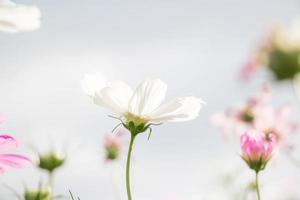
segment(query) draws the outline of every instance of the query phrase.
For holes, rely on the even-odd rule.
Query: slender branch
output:
[[[126,171],[126,184],[127,194],[128,200],[132,200],[131,190],[130,181],[130,171],[131,157],[133,146],[135,138],[135,135],[131,134],[131,136],[128,152],[127,158]]]

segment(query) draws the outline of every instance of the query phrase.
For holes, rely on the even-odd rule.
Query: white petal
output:
[[[169,103],[164,105],[159,108],[149,116],[151,118],[151,122],[158,123],[169,122],[186,121],[191,120],[197,117],[200,111],[204,104],[204,101],[199,98],[193,97],[185,97],[183,98],[178,98],[174,100]]]
[[[0,6],[14,6],[17,5],[13,2],[9,0],[0,0]]]
[[[32,31],[37,29],[40,25],[40,18],[41,14],[39,9],[35,6],[15,5],[11,2],[6,0],[2,0],[0,6],[0,31],[13,33],[23,31]]]
[[[86,74],[81,82],[81,85],[86,94],[92,97],[98,92],[99,92],[104,88],[107,86],[107,82],[108,82],[107,78],[102,75],[103,74],[98,74],[92,75]]]
[[[121,115],[128,111],[128,103],[133,93],[132,89],[125,83],[121,81],[117,80],[108,81],[106,77],[101,74],[96,74],[94,75],[85,75],[85,76],[81,83],[83,90],[93,99],[94,103],[98,105],[106,108],[119,115]]]
[[[97,92],[94,98],[94,102],[99,105],[107,108],[119,115],[122,115],[128,112],[128,104],[131,97],[133,93],[132,89],[125,83],[121,81],[111,81],[107,83],[107,87],[103,88],[100,92]]]
[[[300,48],[300,18],[299,16],[293,20],[290,28],[288,29],[287,30],[286,36],[288,41],[289,41],[289,44],[293,46],[292,47]]]
[[[141,83],[135,91],[129,103],[129,111],[134,114],[139,116],[144,115],[146,115],[152,112],[159,107],[161,103],[165,97],[167,86],[165,83],[158,79],[147,79]]]

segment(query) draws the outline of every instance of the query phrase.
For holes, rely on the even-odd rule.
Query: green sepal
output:
[[[268,160],[263,160],[261,157],[260,159],[255,161],[256,160],[248,160],[241,156],[244,161],[246,162],[250,169],[254,170],[257,173],[265,169],[266,166],[268,162]]]
[[[147,124],[147,125],[143,123],[141,123],[137,125],[132,121],[128,122],[127,124],[123,123],[123,126],[130,131],[130,133],[134,136],[139,135],[137,134],[142,133],[146,131],[150,126],[150,124]]]

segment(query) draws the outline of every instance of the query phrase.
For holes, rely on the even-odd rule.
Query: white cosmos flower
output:
[[[13,33],[24,31],[32,31],[37,29],[40,25],[40,18],[41,14],[39,9],[35,6],[31,6],[19,5],[14,3],[9,0],[0,0],[0,32],[4,32]]]
[[[186,121],[191,120],[197,117],[204,103],[201,99],[191,96],[187,97],[177,98],[167,104],[161,105],[162,101],[164,100],[167,89],[167,85],[162,81],[158,79],[147,79],[140,84],[134,91],[125,83],[119,80],[107,80],[104,76],[86,75],[82,82],[82,86],[85,92],[93,99],[94,103],[110,110],[120,117],[125,123],[132,122],[136,125],[142,124],[160,123],[169,122]]]

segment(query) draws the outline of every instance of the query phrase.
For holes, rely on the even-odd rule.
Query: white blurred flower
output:
[[[189,97],[177,98],[170,102],[164,105],[161,105],[167,90],[167,85],[162,81],[158,79],[147,79],[140,84],[134,91],[124,82],[117,80],[107,80],[105,77],[101,76],[86,75],[82,82],[82,86],[85,92],[93,99],[96,104],[109,109],[119,116],[126,124],[132,122],[137,126],[141,124],[148,125],[152,123],[174,122],[191,120],[197,117],[204,103],[201,99],[191,96]]]
[[[32,6],[20,5],[14,3],[9,0],[0,0],[0,32],[4,32],[13,33],[25,31],[33,31],[39,28],[40,24],[40,19],[41,15],[40,11],[36,6]]]
[[[287,50],[291,49],[295,49],[299,50],[300,48],[300,17],[296,17],[292,22],[290,26],[286,28],[280,27],[275,28],[274,32],[273,33],[274,45]]]

